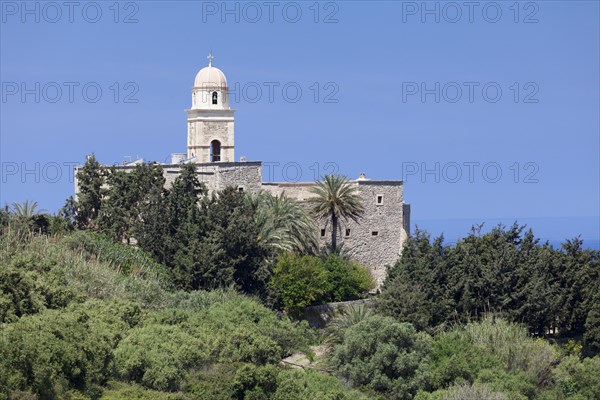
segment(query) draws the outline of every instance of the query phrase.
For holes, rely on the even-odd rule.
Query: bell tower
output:
[[[200,70],[196,76],[192,90],[192,108],[186,111],[188,116],[188,139],[187,154],[188,158],[196,157],[195,163],[222,162],[234,162],[234,110],[229,107],[229,94],[226,77],[221,70],[213,66],[212,50],[208,57],[208,66]]]

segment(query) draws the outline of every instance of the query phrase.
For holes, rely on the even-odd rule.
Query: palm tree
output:
[[[38,214],[39,213],[37,210],[38,203],[35,201],[30,202],[29,200],[22,203],[13,203],[13,209],[14,213],[18,218],[25,219],[29,219]],[[45,210],[40,210],[41,213]]]
[[[325,332],[326,334],[325,343],[326,349],[330,352],[332,352],[335,346],[343,341],[345,332],[351,327],[373,315],[372,308],[367,304],[363,303],[361,304],[351,304],[341,309],[339,315],[336,316],[326,328]]]
[[[273,195],[264,191],[250,194],[245,198],[247,202],[255,211],[255,220],[260,229],[258,240],[269,247],[285,251],[293,251],[302,253],[315,254],[317,250],[316,227],[313,221],[298,201],[287,197],[283,194]]]
[[[362,217],[364,210],[358,191],[357,187],[351,184],[347,177],[336,175],[325,175],[322,181],[317,182],[317,186],[311,190],[316,196],[308,200],[312,206],[312,211],[318,219],[331,220],[332,228],[331,247],[334,252],[337,248],[337,235],[339,219],[341,218],[346,221],[350,219],[356,222]]]

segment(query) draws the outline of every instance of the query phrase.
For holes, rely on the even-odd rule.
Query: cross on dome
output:
[[[209,65],[207,66],[212,67],[212,63],[213,59],[214,58],[212,54],[212,50],[211,49],[208,57],[207,57],[209,61]]]

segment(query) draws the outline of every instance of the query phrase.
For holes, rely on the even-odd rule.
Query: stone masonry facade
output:
[[[284,193],[288,197],[304,202],[313,195],[311,188],[315,187],[316,182],[262,182],[262,161],[234,161],[234,110],[229,107],[229,95],[226,78],[222,71],[212,66],[212,53],[207,67],[201,69],[196,76],[192,90],[192,107],[187,112],[188,130],[187,153],[173,153],[171,163],[162,165],[166,181],[165,186],[169,188],[179,174],[184,163],[194,163],[197,168],[198,179],[205,183],[210,193],[217,192],[227,187],[233,187],[242,192],[253,192],[264,190],[274,194]],[[404,202],[402,181],[390,180],[369,180],[362,173],[360,178],[350,183],[357,186],[365,211],[359,222],[341,220],[337,240],[352,257],[370,270],[378,289],[386,278],[388,268],[398,260],[410,228],[410,206]],[[321,246],[327,245],[331,237],[331,226],[325,221],[316,221]],[[137,162],[115,167],[127,171],[132,170]],[[74,187],[77,194],[77,179]]]

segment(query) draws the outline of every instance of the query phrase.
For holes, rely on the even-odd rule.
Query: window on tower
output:
[[[218,140],[214,140],[211,142],[210,151],[210,158],[211,162],[217,162],[221,161],[221,144]]]
[[[218,94],[217,92],[213,92],[212,95],[212,104],[214,105],[218,104]]]

